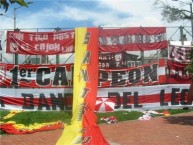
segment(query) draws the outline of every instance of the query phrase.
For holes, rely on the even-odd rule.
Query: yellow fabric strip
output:
[[[84,98],[81,97],[82,92],[83,93],[86,83],[83,79],[83,76],[81,70],[86,70],[86,65],[82,63],[83,61],[84,55],[86,54],[87,46],[88,45],[84,44],[85,35],[87,31],[87,28],[75,28],[75,53],[74,70],[74,74],[73,79],[74,77],[73,96],[73,110],[72,108],[73,114],[71,124],[66,126],[62,135],[58,141],[56,145],[74,145],[72,144],[81,145],[82,143],[82,117],[84,109]]]

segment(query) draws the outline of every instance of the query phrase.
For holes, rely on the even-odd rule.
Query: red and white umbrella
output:
[[[111,99],[107,98],[97,98],[95,106],[95,111],[98,112],[110,112],[114,111],[114,108],[115,104]]]

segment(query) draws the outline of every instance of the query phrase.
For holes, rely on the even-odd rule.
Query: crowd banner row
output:
[[[167,47],[166,34],[166,27],[128,27],[130,28],[114,29],[95,28],[99,30],[99,35],[96,40],[99,46],[98,52],[112,52],[135,51],[140,51],[153,50],[162,49]],[[75,34],[75,30],[61,30],[63,31],[45,32],[34,32],[12,31],[7,31],[7,41],[6,52],[15,54],[34,55],[50,55],[70,53],[74,53]]]
[[[159,61],[144,65],[136,67],[128,68],[120,69],[122,68],[116,69],[99,69],[98,82],[98,88],[113,87],[119,87],[147,85],[156,85],[168,83],[171,84],[190,84],[190,75],[186,68],[187,64],[184,64],[168,60],[166,63],[164,59],[160,59]],[[19,87],[36,88],[72,88],[73,84],[73,72],[74,64],[54,65],[19,65],[0,63],[0,87],[11,87],[15,86]]]
[[[186,67],[190,61],[187,55],[189,54],[192,47],[190,46],[171,45],[167,46],[166,35],[166,27],[129,27],[131,28],[114,29],[95,28],[91,30],[85,28],[80,31],[70,30],[55,32],[32,32],[10,31],[7,34],[7,53],[12,53],[28,55],[47,55],[71,53],[75,53],[75,59],[81,56],[85,60],[79,60],[72,64],[59,64],[46,65],[20,64],[16,65],[12,64],[0,63],[0,85],[1,89],[0,94],[1,108],[8,109],[35,110],[68,110],[72,107],[79,107],[82,105],[72,104],[72,94],[85,95],[89,93],[89,82],[95,77],[97,77],[95,84],[99,94],[92,96],[97,96],[93,101],[99,98],[110,98],[115,104],[115,110],[124,109],[141,108],[169,106],[178,106],[187,105],[186,100],[187,92],[190,82],[190,74],[187,72]],[[127,51],[142,51],[168,48],[168,61],[161,59],[145,65],[137,65],[134,67],[128,67],[127,61],[128,57]],[[91,64],[87,64],[87,62],[93,63],[92,59],[93,51],[96,63],[94,69],[88,69]],[[75,87],[74,83],[80,81],[80,78],[84,80],[86,84]],[[84,50],[84,55],[82,52],[76,53],[75,50],[77,46]],[[75,93],[76,89],[84,86],[83,92]],[[133,56],[137,62],[137,56],[133,55],[128,58],[133,59]],[[90,49],[90,43],[94,43],[93,47],[95,50]],[[88,74],[94,70],[94,76]],[[80,64],[76,69],[74,66]],[[81,44],[77,45],[81,39]],[[78,72],[79,76],[74,74]],[[78,100],[79,104],[82,101]]]
[[[122,87],[110,88],[99,88],[97,92],[97,98],[95,99],[102,98],[108,98],[112,100],[115,104],[115,111],[122,109],[126,110],[135,109],[144,109],[168,107],[182,107],[192,105],[192,103],[187,105],[187,95],[190,84],[166,84],[165,85],[143,86]],[[46,111],[57,110],[72,110],[72,104],[73,88],[59,88],[55,89],[53,88],[47,89],[41,88],[37,89],[27,88],[24,89],[20,88],[16,89],[12,88],[1,88],[0,95],[0,109],[19,110],[29,110],[33,111],[40,110]]]
[[[73,72],[74,64],[52,65],[34,65],[26,64],[22,65],[22,64],[18,65],[10,64],[0,63],[0,80],[1,78],[0,87],[10,87],[15,86],[19,87],[38,88],[68,88],[73,86]],[[120,69],[122,68],[114,69],[97,69],[99,73],[98,80],[98,87],[109,87],[126,86],[149,85],[162,84],[166,83],[166,65],[165,60],[161,59],[159,61],[144,65],[136,67],[128,68]]]
[[[128,67],[124,64],[126,60],[123,59],[123,52],[130,51],[142,51],[162,49],[167,48],[166,31],[166,27],[135,27],[119,29],[87,28],[81,27],[74,30],[70,30],[50,32],[32,32],[10,31],[7,34],[7,40],[6,53],[30,55],[51,55],[71,53],[75,53],[75,60],[74,64],[63,64],[43,65],[21,64],[17,65],[0,63],[0,109],[37,111],[36,110],[48,111],[53,110],[72,110],[72,115],[71,124],[67,125],[61,136],[57,142],[56,145],[77,144],[109,145],[96,123],[97,117],[94,112],[95,110],[97,99],[105,98],[111,100],[115,105],[113,110],[143,109],[169,107],[182,107],[193,106],[192,102],[187,103],[187,97],[190,85],[181,83],[188,83],[189,75],[185,72],[183,63],[188,63],[186,56],[189,52],[184,49],[170,46],[169,49],[169,61],[167,62],[163,59],[148,64],[132,67]],[[107,55],[102,53],[117,53],[110,56],[110,60],[115,62],[114,64],[106,63],[105,59]],[[179,77],[184,80],[179,82]],[[117,63],[122,63],[119,67]],[[107,64],[104,68],[103,63]]]

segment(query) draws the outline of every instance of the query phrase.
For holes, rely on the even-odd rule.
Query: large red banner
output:
[[[6,64],[0,63],[0,86],[3,87],[17,86],[20,87],[39,88],[64,88],[72,87],[72,74],[73,64],[57,65],[32,65],[30,64],[22,65]]]
[[[8,64],[0,63],[0,87],[8,87],[13,86],[33,88],[71,88],[73,83],[72,71],[73,71],[74,64],[52,65],[30,65],[32,64],[20,65]],[[108,68],[103,69],[99,69],[98,83],[98,87],[110,87],[125,86],[129,86],[150,85],[161,84],[165,83],[166,78],[165,69],[166,65],[164,60],[158,60],[160,61],[149,64],[130,68],[119,69],[121,68],[107,69]]]
[[[163,49],[167,47],[166,32],[166,28],[164,27],[129,27],[131,28],[107,29],[100,29],[99,32],[99,51],[104,52],[112,52],[131,51],[143,51],[152,50]]]
[[[154,62],[149,64],[144,65],[135,67],[120,69],[99,69],[99,83],[98,87],[103,87],[101,88],[110,87],[116,87],[120,86],[124,87],[125,86],[138,86],[162,84],[164,84],[166,80],[166,76],[165,69],[166,65],[165,64],[165,60],[159,60],[158,62]]]
[[[12,31],[8,31],[7,34],[7,47],[6,52],[9,53],[23,54],[30,55],[50,55],[59,54],[70,53],[74,52],[74,30],[65,30],[67,31],[45,32],[28,32]]]

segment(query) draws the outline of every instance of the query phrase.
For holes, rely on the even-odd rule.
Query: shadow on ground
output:
[[[164,117],[164,118],[167,123],[174,124],[186,125],[190,125],[193,126],[193,116],[171,116],[169,117]]]

